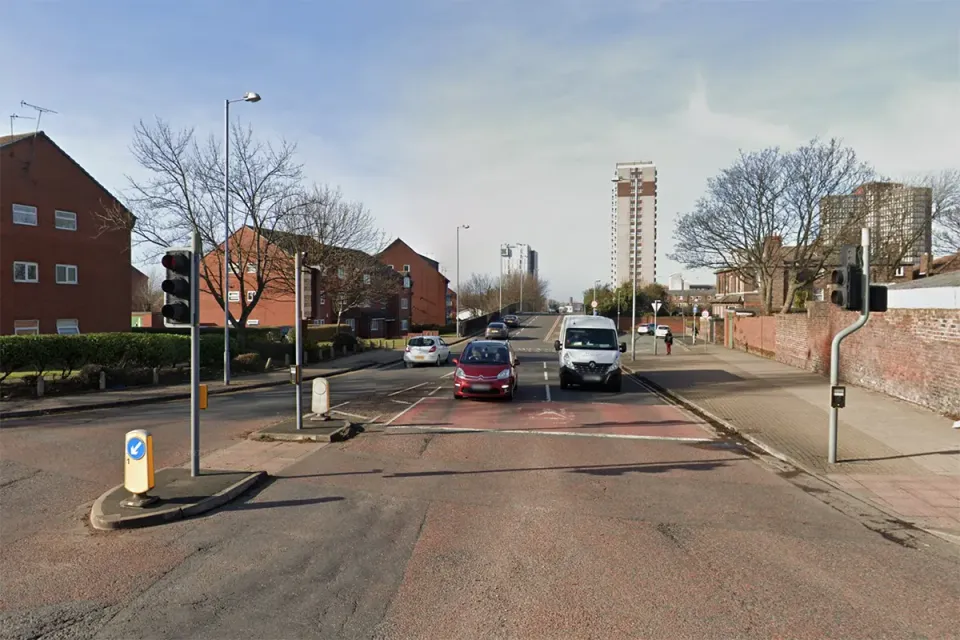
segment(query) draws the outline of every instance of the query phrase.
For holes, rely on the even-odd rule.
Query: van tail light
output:
[[[432,346],[429,350],[430,353],[436,352],[437,351],[437,347],[436,346]]]

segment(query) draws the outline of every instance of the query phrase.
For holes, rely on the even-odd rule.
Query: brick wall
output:
[[[841,380],[891,395],[951,416],[960,416],[960,311],[936,309],[892,309],[885,313],[872,314],[866,326],[843,341],[841,348]],[[829,373],[831,340],[836,333],[856,319],[856,313],[842,311],[827,303],[811,303],[806,314],[793,314],[776,317],[776,360],[790,365],[825,374]]]
[[[741,316],[733,318],[732,326],[733,334],[733,343],[735,348],[773,359],[776,351],[776,335],[777,325],[775,316],[759,316],[751,317]]]

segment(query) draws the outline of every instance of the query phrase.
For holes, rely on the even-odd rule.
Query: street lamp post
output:
[[[229,193],[229,166],[230,162],[229,141],[230,126],[229,113],[230,104],[234,102],[249,102],[254,103],[261,100],[260,94],[248,91],[242,98],[233,100],[224,100],[225,113],[224,126],[225,144],[224,185],[224,273],[222,287],[222,293],[224,309],[224,385],[230,385],[230,345],[229,341],[230,335],[229,286],[230,260],[229,255],[230,221],[229,206],[230,202]]]
[[[500,249],[500,264],[499,287],[499,303],[498,314],[501,314],[503,309],[503,300],[502,296],[503,292],[503,268],[504,248],[505,244],[501,244]]]
[[[458,338],[461,337],[460,316],[460,239],[460,229],[470,229],[469,225],[458,225],[456,232],[456,277],[457,281],[456,300],[456,333]]]

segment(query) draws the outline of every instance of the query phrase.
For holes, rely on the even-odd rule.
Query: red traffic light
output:
[[[180,275],[190,276],[190,255],[185,252],[172,252],[164,255],[161,261],[162,266],[166,269]]]

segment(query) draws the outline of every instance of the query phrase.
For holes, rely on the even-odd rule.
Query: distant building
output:
[[[684,289],[684,279],[682,274],[678,273],[670,275],[668,282],[668,289],[672,291],[679,291]]]
[[[412,325],[432,325],[443,326],[448,323],[448,298],[449,280],[441,273],[439,263],[435,260],[417,252],[402,240],[398,238],[379,254],[379,259],[390,268],[402,274],[410,276],[415,284],[410,321]]]
[[[0,290],[0,335],[67,334],[129,331],[131,324],[133,273],[131,266],[131,233],[129,229],[104,230],[97,215],[108,208],[119,210],[128,217],[132,228],[135,219],[112,194],[41,130],[40,132],[0,137]]]
[[[611,281],[618,285],[633,280],[635,271],[639,283],[649,284],[656,282],[657,220],[657,169],[652,161],[616,163],[611,204],[611,245],[610,268]]]
[[[538,274],[538,252],[532,249],[528,244],[510,244],[501,246],[501,270],[504,276],[511,274],[522,273],[536,277]]]

